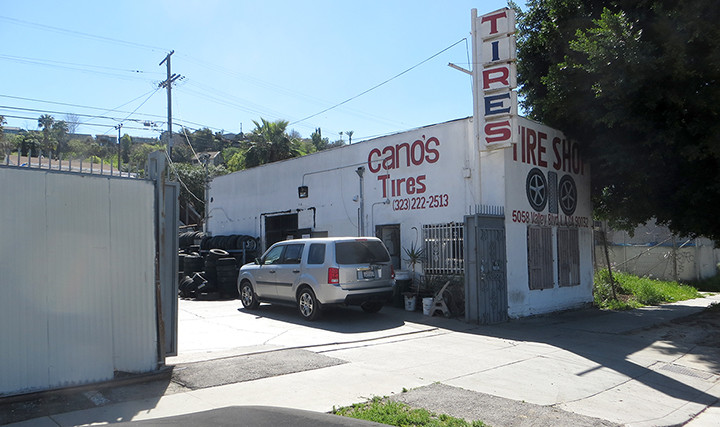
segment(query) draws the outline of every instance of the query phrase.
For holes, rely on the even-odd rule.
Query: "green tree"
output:
[[[601,5],[591,0],[530,0],[527,11],[518,14],[518,76],[525,107],[531,117],[563,131],[569,138],[579,141],[592,168],[592,194],[597,214],[619,227],[629,229],[654,217],[680,235],[701,235],[720,240],[720,223],[711,213],[710,206],[720,206],[720,39],[720,9],[712,0],[648,1],[610,1]]]
[[[126,164],[130,162],[130,155],[132,144],[132,138],[128,134],[124,134],[120,141],[120,150],[122,162]]]
[[[197,212],[204,213],[204,195],[206,179],[211,180],[217,176],[223,175],[229,173],[225,167],[209,165],[207,169],[207,177],[204,165],[194,165],[179,163],[174,163],[173,169],[181,183],[180,203],[186,206],[191,205]]]
[[[3,125],[7,123],[4,116],[0,115],[0,160],[5,160],[5,155],[11,151],[12,147],[6,139],[4,133]]]
[[[286,131],[289,122],[281,120],[270,122],[261,118],[261,123],[253,121],[256,127],[247,137],[248,141],[244,142],[247,148],[245,156],[245,167],[252,167],[267,163],[278,161],[298,156],[299,154],[292,141]]]
[[[70,137],[69,134],[69,130],[67,122],[62,120],[58,120],[53,122],[51,126],[51,138],[57,142],[57,157],[60,158],[61,153],[67,152]]]
[[[43,139],[42,134],[38,131],[24,131],[21,135],[21,139],[20,150],[22,156],[38,156],[39,151],[42,144]]]
[[[56,143],[51,134],[52,126],[55,122],[55,120],[52,116],[48,114],[44,114],[38,118],[38,125],[42,130],[42,143],[40,149],[47,155],[51,153],[55,149]]]
[[[322,133],[321,128],[316,128],[314,132],[311,135],[311,140],[317,151],[320,151],[326,149],[330,146],[329,138],[325,137],[325,138],[322,137]]]
[[[138,168],[142,169],[146,163],[149,154],[156,151],[165,151],[165,144],[149,144],[144,143],[132,146],[130,154],[128,163],[133,165]]]
[[[229,172],[233,172],[245,169],[245,151],[238,151],[234,153],[228,158],[226,157],[227,168]]]

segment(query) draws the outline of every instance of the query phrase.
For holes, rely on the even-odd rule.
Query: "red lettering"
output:
[[[384,175],[378,175],[377,178],[382,184],[382,190],[383,194],[382,196],[383,198],[387,198],[387,181],[390,177],[389,173]]]
[[[416,190],[415,190],[417,194],[420,194],[425,193],[426,189],[426,184],[425,186],[424,182],[426,178],[426,175],[421,175],[416,178],[415,182],[417,186]]]
[[[580,173],[581,169],[581,163],[578,144],[574,143],[576,144],[572,144],[572,169],[573,173],[578,174]]]
[[[411,147],[411,156],[412,164],[417,166],[422,164],[425,156],[425,148],[424,143],[420,140],[416,140]],[[419,153],[418,153],[417,148],[419,148]],[[416,156],[417,153],[419,156]]]
[[[382,165],[384,170],[390,170],[395,168],[395,160],[394,151],[392,146],[388,146],[383,149],[382,154],[386,155],[383,160]]]
[[[546,149],[543,144],[543,140],[547,138],[547,134],[546,134],[542,132],[538,132],[538,166],[543,167],[547,167],[547,162],[548,161],[544,160],[544,155],[546,151]]]
[[[561,159],[559,150],[558,146],[561,144],[561,140],[559,137],[555,137],[552,142],[555,161],[553,162],[552,167],[556,170],[560,170],[561,168]]]
[[[506,12],[504,11],[499,13],[482,17],[481,22],[481,23],[490,22],[491,28],[490,34],[494,34],[498,33],[498,28],[497,21],[501,18],[505,18],[506,16]]]
[[[439,158],[439,154],[438,150],[430,147],[430,142],[434,143],[436,147],[440,145],[439,141],[436,137],[432,137],[427,140],[426,145],[426,155],[425,160],[429,163],[433,163],[437,162]],[[433,156],[431,159],[431,155]]]
[[[487,123],[484,128],[486,143],[490,144],[510,140],[512,136],[511,132],[510,123],[509,119],[504,121]],[[515,155],[516,158],[516,152]]]
[[[370,151],[370,152],[368,156],[368,168],[370,172],[375,173],[380,172],[381,168],[379,164],[379,158],[377,165],[374,166],[373,163],[376,161],[372,159],[374,154],[379,157],[381,154],[380,150],[376,148],[375,148]]]
[[[486,90],[490,88],[490,84],[495,83],[500,83],[504,87],[510,87],[509,79],[510,75],[510,70],[508,66],[501,66],[503,67],[490,68],[482,71],[483,85],[483,89]],[[494,77],[491,75],[498,75]]]
[[[406,185],[407,194],[415,194],[416,191],[415,188],[416,179],[412,177],[409,177],[407,180],[407,187]]]
[[[563,140],[562,149],[562,161],[563,165],[562,169],[565,173],[571,171],[571,160],[572,162],[571,154],[572,156],[571,148],[571,144],[567,140]]]
[[[396,167],[400,167],[401,163],[401,157],[400,152],[401,154],[401,149],[405,148],[405,157],[406,159],[405,166],[409,167],[411,163],[410,145],[407,143],[400,143],[402,144],[398,144],[395,146],[396,152]]]
[[[402,184],[407,180],[405,178],[401,178],[397,180],[395,180],[395,186],[393,186],[393,196],[400,196],[402,195],[401,188]],[[395,192],[396,188],[397,190],[397,195]]]
[[[538,165],[535,158],[535,153],[534,151],[536,147],[537,143],[537,137],[536,132],[532,129],[526,128],[527,139],[526,143],[527,157],[527,163],[534,165]]]

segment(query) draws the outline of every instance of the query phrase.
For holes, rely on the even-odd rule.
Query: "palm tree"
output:
[[[352,143],[352,137],[354,133],[354,131],[352,130],[348,131],[346,131],[346,134],[348,135],[349,141],[350,146]]]
[[[293,141],[288,136],[286,130],[289,122],[282,120],[271,122],[261,118],[261,123],[253,121],[256,127],[248,136],[249,146],[245,155],[245,163],[246,167],[251,167],[286,159],[300,155],[293,145]]]

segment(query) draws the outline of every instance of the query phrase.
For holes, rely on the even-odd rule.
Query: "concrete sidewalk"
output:
[[[122,391],[110,389],[83,392],[97,403],[81,410],[71,408],[13,425],[63,426],[160,418],[237,405],[277,406],[323,412],[378,396],[389,396],[419,406],[472,420],[480,419],[494,426],[539,425],[622,425],[643,426],[690,424],[694,426],[720,425],[720,347],[718,328],[689,316],[720,300],[717,296],[625,312],[603,312],[591,309],[513,321],[493,326],[472,325],[456,320],[424,316],[389,307],[374,316],[353,309],[328,312],[320,322],[306,323],[291,309],[263,305],[255,313],[242,310],[238,301],[205,302],[181,300],[180,333],[180,355],[167,361],[174,366],[173,381],[135,385]]]

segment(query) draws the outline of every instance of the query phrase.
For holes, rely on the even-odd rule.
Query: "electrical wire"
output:
[[[120,108],[137,100],[147,95],[152,91],[143,94],[132,100],[113,109],[108,109],[105,107],[100,107],[88,106],[77,104],[43,100],[32,98],[21,97],[9,95],[4,95],[0,94],[0,97],[26,101],[73,107],[94,110],[104,110],[102,114],[113,111],[123,114],[129,113],[126,111],[121,111]],[[203,124],[186,120],[177,120],[180,122],[190,124],[202,128],[206,127],[212,129],[221,130]],[[92,115],[66,112],[53,112],[53,114],[72,114],[85,117],[101,117]],[[143,113],[144,117],[165,118],[167,117],[165,116],[155,114]],[[44,110],[37,110],[37,111],[50,113],[50,111]],[[116,121],[120,119],[114,118],[108,118]],[[188,128],[195,129],[192,126]],[[81,125],[85,123],[77,123]],[[14,107],[6,107],[9,108],[16,108]],[[165,123],[163,121],[158,123]]]
[[[14,24],[37,28],[42,30],[67,34],[77,37],[88,39],[92,39],[111,43],[133,47],[148,49],[152,51],[162,50],[163,51],[169,51],[170,49],[144,44],[132,42],[101,36],[61,28],[47,25],[39,24],[5,16],[0,16],[0,20],[2,20]]]
[[[380,87],[401,76],[438,56],[448,50],[467,39],[468,38],[463,38],[426,59],[388,79],[354,96],[332,106],[321,111],[289,124],[292,125],[314,117],[336,108],[372,91]]]
[[[193,198],[202,203],[206,203],[205,202],[197,197],[188,187],[182,180],[179,175],[176,168],[174,163],[170,157],[166,149],[164,152],[167,160],[168,160],[169,164],[175,175],[178,181]]]
[[[161,87],[158,87],[153,91],[149,95],[135,110],[127,115],[124,119],[120,121],[120,124],[129,119],[130,115],[131,116],[140,108],[156,93],[157,93],[160,88]],[[110,130],[115,129],[116,129],[115,125],[105,132],[106,135]]]
[[[29,117],[25,116],[9,115],[3,114],[4,117],[9,118],[24,120],[37,120],[37,117]],[[105,128],[109,125],[105,124],[96,124],[88,123],[83,126],[100,127]],[[126,126],[127,129],[140,130],[147,130],[147,128],[141,127]]]
[[[104,119],[118,121],[127,120],[129,119],[119,119],[114,117],[98,115],[92,115],[77,113],[68,113],[57,111],[40,109],[36,109],[19,107],[14,107],[10,106],[0,105],[0,109],[13,110],[31,112],[36,112],[50,114],[74,114],[80,117],[96,118],[100,119]],[[140,122],[142,120],[137,119],[130,119],[131,121]],[[78,122],[78,124],[84,124],[84,122]]]
[[[86,64],[78,64],[67,62],[46,60],[5,55],[0,55],[0,60],[7,60],[19,63],[33,65],[37,65],[54,68],[64,69],[109,76],[127,80],[146,79],[142,74],[146,74],[146,72],[138,70],[117,69],[112,67],[98,66]],[[151,74],[162,75],[162,73],[154,72]]]

